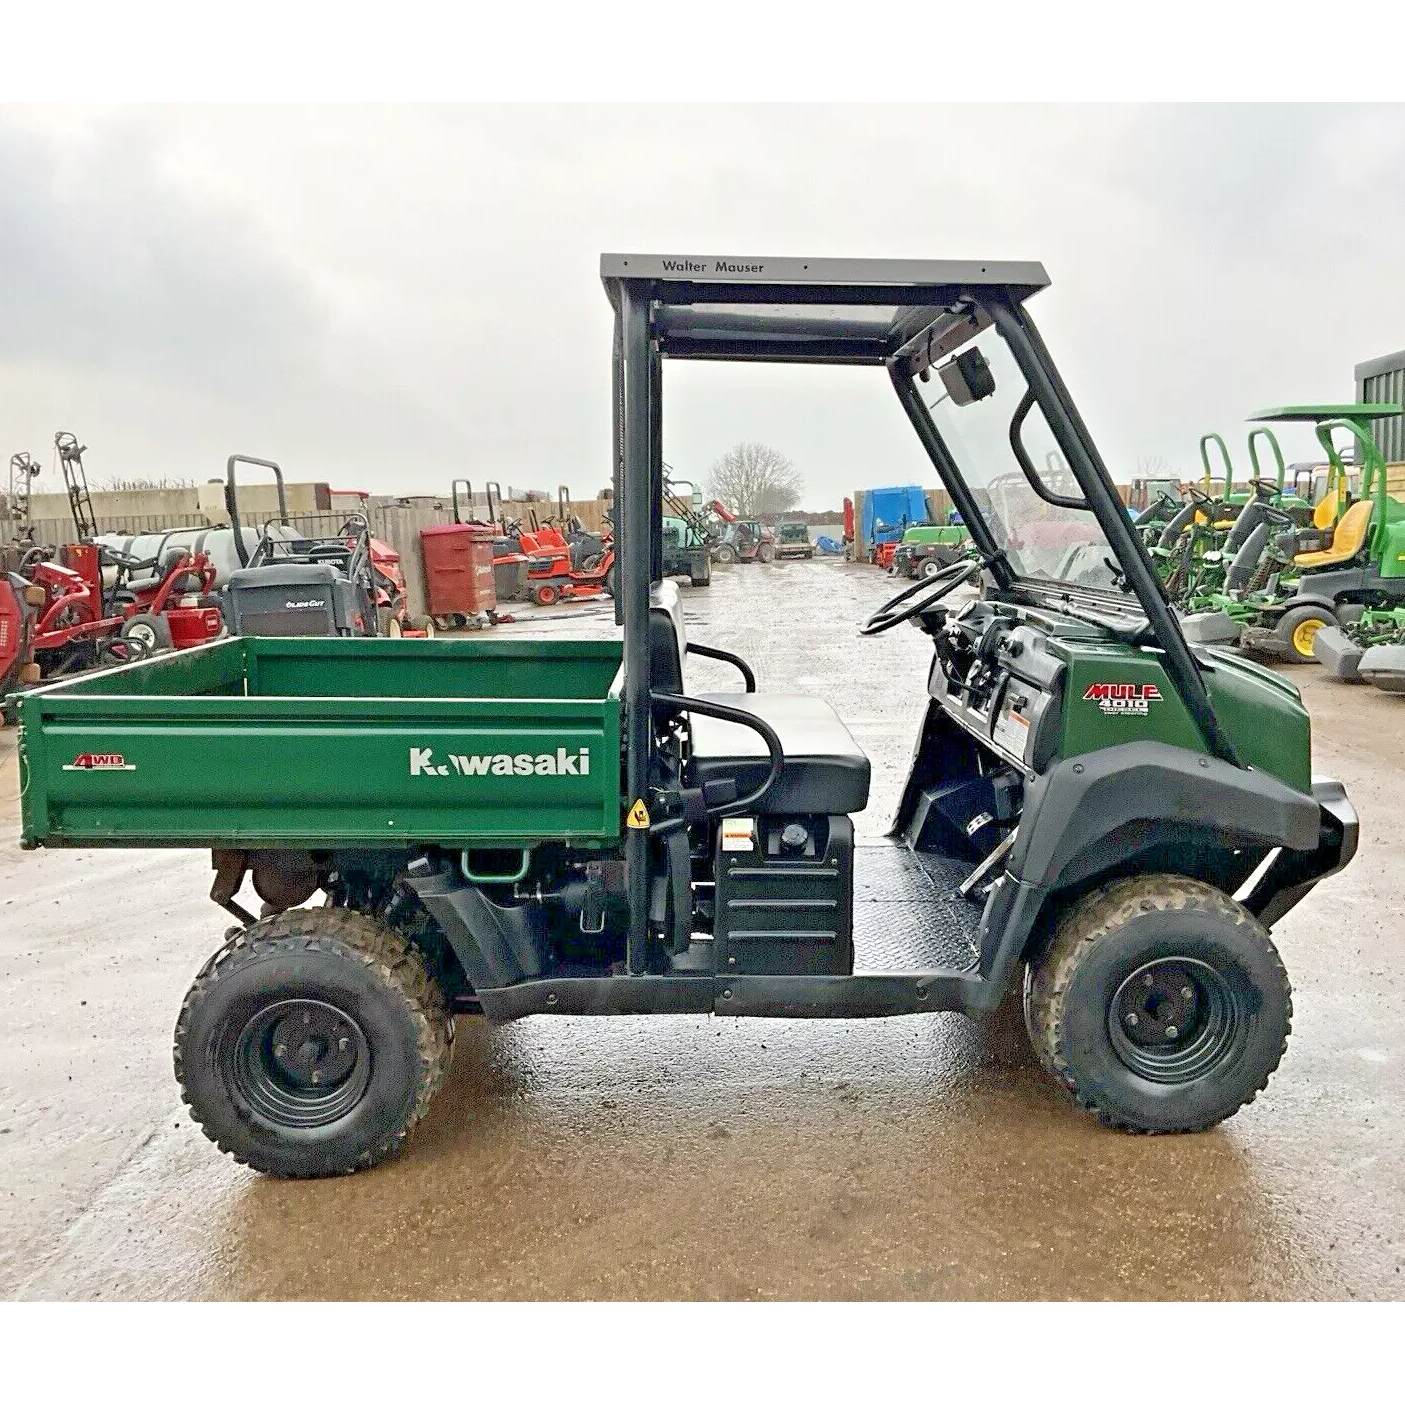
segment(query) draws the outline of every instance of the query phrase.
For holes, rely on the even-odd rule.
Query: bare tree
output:
[[[1164,479],[1168,480],[1178,477],[1165,457],[1159,454],[1139,455],[1137,462],[1137,477],[1144,479]]]
[[[767,445],[753,442],[741,442],[730,448],[712,465],[708,475],[712,494],[737,516],[744,519],[785,511],[799,502],[803,489],[803,478],[795,464],[779,451]]]
[[[101,490],[114,491],[132,491],[191,488],[196,486],[194,479],[165,476],[127,476],[113,475],[102,481],[99,486]]]

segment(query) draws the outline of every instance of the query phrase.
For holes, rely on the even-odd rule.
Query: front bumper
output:
[[[1320,822],[1317,848],[1309,850],[1281,849],[1244,899],[1244,905],[1266,926],[1271,926],[1312,890],[1321,880],[1342,871],[1355,855],[1359,840],[1359,818],[1341,783],[1334,778],[1313,777],[1312,793],[1319,806]]]

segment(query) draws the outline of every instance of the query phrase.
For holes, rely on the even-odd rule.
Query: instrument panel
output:
[[[952,719],[1026,774],[1034,775],[1046,767],[1056,750],[1061,722],[1065,664],[1046,650],[1047,634],[1015,617],[998,613],[983,602],[973,602],[935,634],[936,654],[928,689]]]

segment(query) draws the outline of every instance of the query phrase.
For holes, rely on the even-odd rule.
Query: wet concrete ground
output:
[[[1105,1131],[1076,1111],[1035,1065],[1016,1011],[979,1025],[952,1013],[864,1022],[532,1018],[498,1030],[461,1020],[453,1074],[402,1160],[345,1180],[301,1183],[266,1180],[224,1159],[184,1115],[170,1070],[170,1035],[182,993],[227,924],[208,899],[207,854],[18,851],[12,733],[6,733],[0,937],[0,1294],[28,1298],[1405,1298],[1405,844],[1397,820],[1405,773],[1405,701],[1292,669],[1314,714],[1316,769],[1342,777],[1362,815],[1362,850],[1347,876],[1317,890],[1275,932],[1295,987],[1295,1029],[1284,1061],[1265,1095],[1218,1130],[1186,1138],[1138,1138]],[[821,561],[718,571],[711,591],[684,591],[694,636],[745,654],[764,686],[808,689],[831,697],[875,762],[867,833],[882,832],[901,786],[923,695],[928,646],[909,628],[861,641],[854,627],[893,587],[878,571]],[[518,629],[540,635],[607,629],[605,603],[524,613]],[[693,677],[731,687],[723,667]]]

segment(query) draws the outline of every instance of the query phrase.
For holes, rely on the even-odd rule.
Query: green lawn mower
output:
[[[1314,655],[1331,677],[1343,682],[1370,682],[1383,691],[1394,693],[1405,692],[1405,605],[1391,608],[1365,608],[1336,625],[1325,626],[1318,630],[1313,640]]]
[[[972,555],[974,550],[969,531],[961,524],[922,524],[907,528],[894,554],[888,574],[911,579],[929,579],[956,562]]]
[[[1222,589],[1203,591],[1184,602],[1188,612],[1182,623],[1188,638],[1201,643],[1236,643],[1247,651],[1290,663],[1314,662],[1314,638],[1320,629],[1346,623],[1369,607],[1388,608],[1397,600],[1405,602],[1405,534],[1397,544],[1397,519],[1405,515],[1405,507],[1387,494],[1385,466],[1369,435],[1370,420],[1401,411],[1391,405],[1317,405],[1268,410],[1252,418],[1260,421],[1312,423],[1330,464],[1327,491],[1314,508],[1295,494],[1267,495],[1245,505],[1226,541],[1224,555],[1229,556]],[[1347,491],[1349,472],[1331,439],[1334,429],[1352,434],[1363,458],[1362,499],[1351,503]]]

